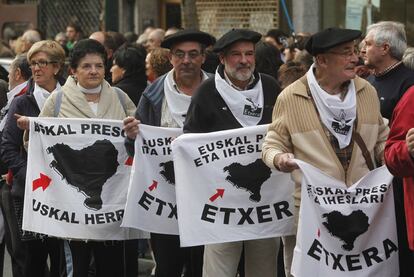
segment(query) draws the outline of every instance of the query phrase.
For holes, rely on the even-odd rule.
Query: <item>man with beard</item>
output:
[[[221,37],[215,45],[213,50],[219,53],[220,64],[216,71],[215,78],[211,78],[202,84],[192,99],[184,127],[184,132],[191,133],[203,133],[258,125],[270,123],[273,106],[280,89],[277,83],[271,76],[258,73],[255,69],[255,44],[262,38],[259,33],[244,29],[233,29]],[[279,247],[280,238],[263,239],[214,244],[206,245],[204,254],[203,277],[236,277],[237,269],[243,248],[245,260],[245,277],[259,276],[264,277],[277,275],[277,255]]]
[[[169,59],[173,67],[171,71],[155,80],[143,93],[138,105],[135,118],[129,117],[124,120],[124,127],[127,137],[125,145],[131,157],[134,153],[134,141],[138,133],[140,123],[155,126],[178,128],[182,127],[191,101],[191,97],[200,84],[210,76],[200,68],[205,59],[205,47],[215,43],[215,38],[206,33],[192,30],[183,30],[165,38],[160,46],[170,49]],[[203,246],[196,247],[180,248],[179,236],[163,234],[151,233],[151,244],[156,263],[155,277],[181,277],[184,265],[186,269],[186,276],[201,277]]]
[[[394,109],[407,90],[414,85],[414,71],[410,70],[403,64],[402,59],[404,53],[407,47],[406,33],[403,24],[396,22],[384,21],[368,26],[363,48],[365,64],[373,69],[374,74],[368,77],[368,81],[376,88],[380,101],[381,115],[391,121],[396,120],[392,117]],[[406,219],[404,215],[404,191],[401,178],[394,178],[393,183],[393,188],[396,214],[399,251],[400,276],[414,276],[414,269],[412,265],[414,262],[414,252],[408,249],[408,245],[406,229]],[[390,127],[400,123],[391,122]]]

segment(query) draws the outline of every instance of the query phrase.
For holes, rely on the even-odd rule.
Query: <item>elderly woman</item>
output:
[[[123,90],[128,95],[135,105],[137,105],[142,93],[145,89],[147,85],[147,78],[145,72],[145,59],[146,53],[144,47],[123,46],[116,51],[114,55],[113,64],[111,69],[112,77],[112,82],[114,86],[119,88]]]
[[[96,118],[121,120],[134,114],[136,108],[134,104],[126,94],[122,91],[118,92],[104,80],[106,56],[105,48],[97,41],[90,39],[78,41],[72,50],[70,61],[70,67],[74,76],[69,76],[65,84],[62,88],[62,93],[52,95],[48,100],[39,116],[46,117],[79,118]],[[125,243],[122,241],[92,241],[88,242],[72,240],[70,241],[65,241],[65,253],[66,261],[71,260],[72,264],[66,263],[66,269],[72,268],[73,272],[73,277],[88,276],[88,269],[92,255],[95,260],[96,276],[134,276],[134,271],[137,272],[137,259],[133,259],[126,261],[125,248]],[[28,120],[22,119],[18,119],[23,127],[27,126]],[[57,97],[61,97],[60,101],[60,106],[56,105]],[[133,270],[124,269],[125,264],[127,269],[130,265]]]
[[[17,98],[11,103],[2,136],[1,149],[1,159],[7,166],[9,171],[8,178],[9,185],[6,189],[11,190],[11,195],[4,204],[7,226],[13,246],[11,252],[13,272],[14,276],[43,276],[46,268],[48,254],[50,259],[50,276],[59,276],[59,264],[60,260],[59,241],[53,238],[42,237],[38,234],[22,231],[22,221],[27,159],[27,154],[23,146],[23,130],[18,128],[16,119],[22,116],[37,117],[44,105],[47,99],[52,93],[61,89],[58,79],[60,71],[65,61],[65,53],[61,46],[55,41],[46,40],[35,43],[28,52],[27,57],[32,73],[33,78],[29,79],[27,92]]]

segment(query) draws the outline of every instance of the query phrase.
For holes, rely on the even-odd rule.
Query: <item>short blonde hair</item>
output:
[[[65,52],[61,45],[57,42],[52,40],[43,40],[35,43],[32,46],[28,52],[27,57],[29,63],[30,63],[33,56],[38,53],[41,52],[45,53],[50,59],[52,61],[58,64],[62,68],[65,62]]]

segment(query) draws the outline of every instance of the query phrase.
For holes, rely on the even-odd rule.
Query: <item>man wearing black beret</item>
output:
[[[272,123],[269,127],[268,132],[262,147],[262,159],[270,167],[285,172],[291,172],[296,185],[294,197],[297,214],[300,202],[300,184],[301,176],[294,158],[302,160],[318,168],[324,172],[350,186],[373,169],[375,162],[380,165],[383,160],[383,151],[388,132],[387,128],[380,113],[378,98],[375,89],[366,81],[356,76],[355,69],[358,59],[355,49],[355,40],[360,37],[361,31],[335,28],[329,28],[311,36],[306,45],[306,50],[314,56],[314,63],[305,76],[285,88],[278,98],[273,113]],[[319,276],[317,272],[311,273],[301,272],[301,254],[307,251],[296,251],[292,272],[294,276]],[[296,241],[294,237],[284,238],[286,257],[292,257]],[[289,271],[290,267],[289,262],[285,267],[288,276],[292,276]],[[366,148],[365,154],[360,150]]]
[[[275,80],[270,76],[258,73],[255,69],[255,44],[262,38],[259,33],[244,29],[233,29],[222,36],[216,43],[213,50],[219,53],[220,64],[216,71],[215,77],[209,79],[201,85],[197,92],[193,97],[189,108],[184,126],[184,133],[203,133],[266,124],[270,123],[272,110],[280,89]],[[245,277],[257,276],[266,277],[273,277],[277,275],[277,256],[280,238],[265,239],[234,242],[206,245],[204,254],[203,277],[233,277],[237,275],[237,270],[243,247],[245,252]]]
[[[193,94],[199,86],[203,82],[210,76],[200,68],[205,59],[205,47],[215,43],[215,38],[208,34],[197,30],[183,30],[164,38],[161,47],[170,48],[169,59],[173,67],[171,71],[155,80],[143,93],[136,111],[135,118],[129,117],[124,120],[124,128],[127,135],[125,145],[130,156],[134,155],[134,141],[138,133],[140,123],[155,126],[178,128],[182,127]],[[151,244],[156,264],[155,277],[181,277],[185,263],[187,276],[201,277],[202,271],[203,246],[195,247],[180,248],[179,235],[151,233]]]

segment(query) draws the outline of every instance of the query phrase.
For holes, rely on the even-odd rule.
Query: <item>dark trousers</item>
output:
[[[179,235],[170,235],[151,233],[151,245],[156,263],[155,277],[180,277],[185,269],[185,277],[201,277],[202,275],[203,257],[204,247],[202,246],[180,248]]]
[[[93,256],[94,260],[95,277],[112,277],[116,276],[123,277],[134,277],[138,276],[138,245],[132,241],[91,241],[87,242],[81,241],[64,241],[64,247],[66,266],[66,273],[69,273],[70,268],[73,269],[73,277],[88,277],[91,259]]]
[[[395,211],[397,230],[398,241],[399,253],[399,257],[400,277],[410,277],[414,276],[414,252],[409,249],[408,244],[407,231],[405,215],[404,204],[404,192],[402,182],[402,180],[398,178],[393,178],[393,189],[394,197]]]
[[[29,240],[22,240],[21,237],[21,230],[20,230],[9,186],[3,185],[1,188],[1,204],[5,222],[5,236],[7,248],[11,257],[13,277],[28,277],[39,276],[60,277],[61,255],[62,254],[61,241],[54,238],[49,238]],[[50,269],[48,269],[47,262],[48,255],[50,259]]]

